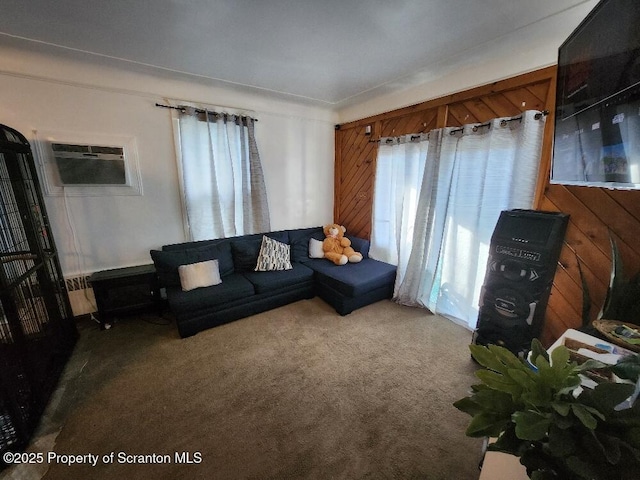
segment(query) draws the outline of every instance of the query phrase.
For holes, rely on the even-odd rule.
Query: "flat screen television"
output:
[[[559,48],[554,144],[551,178],[551,183],[595,186],[613,188],[640,189],[640,0],[601,0]]]

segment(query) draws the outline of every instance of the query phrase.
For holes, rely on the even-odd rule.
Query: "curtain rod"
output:
[[[516,121],[521,121],[523,117],[520,114],[520,116],[509,118],[511,119],[502,119],[500,122],[500,126],[505,127],[509,122]],[[540,111],[534,115],[534,119],[537,120],[541,119],[543,116],[547,116],[550,112],[546,110],[542,110],[544,111]],[[479,128],[486,127],[491,127],[491,122],[482,124],[473,126],[472,129],[475,133]],[[452,135],[459,132],[464,130],[463,128],[459,128],[450,131],[449,134]]]
[[[518,120],[522,120],[522,116],[521,116],[501,120],[501,126],[505,126],[509,122]],[[549,114],[549,110],[540,111],[534,115],[534,119],[538,120],[545,116]],[[490,126],[491,122],[483,124],[476,125],[472,127],[474,132],[478,130],[478,128]],[[463,131],[463,128],[459,128],[450,131],[450,135],[453,135],[458,132]],[[368,143],[379,143],[381,139],[375,140],[371,139]],[[412,136],[411,139],[413,141],[415,137]]]
[[[176,110],[181,111],[179,112],[185,113],[188,107],[182,106],[174,106],[157,103],[155,105],[156,107],[165,108]],[[220,112],[210,111],[210,110],[194,108],[195,113],[205,113],[217,115],[221,114]],[[248,115],[237,115],[237,116],[249,118],[256,122],[259,120]],[[232,114],[225,114],[228,115],[234,115]]]

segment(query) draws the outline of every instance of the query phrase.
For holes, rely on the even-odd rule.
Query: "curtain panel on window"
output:
[[[196,113],[195,109],[188,108],[179,114],[179,163],[189,236],[192,241],[270,231],[269,211],[263,173],[254,133],[254,118],[204,112]]]
[[[415,214],[410,211],[405,212],[414,219],[393,223],[392,233],[376,234],[377,194],[394,187],[377,185],[385,181],[384,171],[376,172],[376,184],[372,241],[372,250],[381,257],[393,260],[397,256],[398,268],[394,298],[399,303],[422,307],[447,316],[473,330],[477,320],[480,292],[484,279],[491,235],[501,211],[514,208],[531,208],[533,203],[544,128],[544,118],[538,112],[528,111],[516,119],[500,118],[483,125],[469,125],[459,128],[438,129],[429,133],[423,174]],[[400,203],[388,197],[394,204],[396,218],[406,202]],[[412,229],[411,237],[395,229]],[[383,238],[403,239],[398,242],[383,242]],[[396,249],[401,253],[386,253],[386,257],[381,252]]]
[[[381,137],[377,155],[372,218],[371,248],[369,254],[372,258],[396,265],[405,265],[408,258],[400,258],[409,254],[405,247],[412,239],[416,211],[429,145],[429,139],[427,134],[417,134],[391,138]]]

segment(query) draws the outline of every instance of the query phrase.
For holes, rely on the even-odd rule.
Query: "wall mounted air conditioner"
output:
[[[120,195],[141,195],[142,191],[135,139],[131,137],[47,132],[36,132],[36,146],[44,191],[46,195],[91,196]]]
[[[64,186],[99,185],[126,185],[126,173],[123,147],[118,147],[91,145],[82,145],[58,143],[50,143],[60,184]]]

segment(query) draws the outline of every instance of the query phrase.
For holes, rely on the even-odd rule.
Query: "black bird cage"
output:
[[[31,148],[25,137],[13,129],[0,124],[0,454],[9,451],[20,451],[27,445],[48,402],[49,398],[72,351],[77,338],[77,332],[39,184]]]

